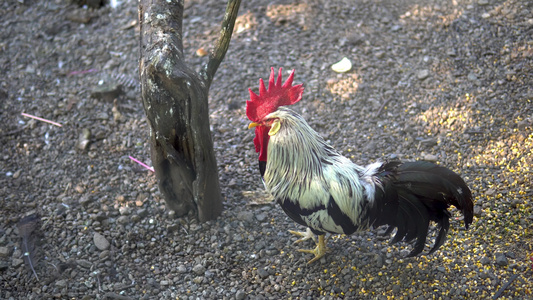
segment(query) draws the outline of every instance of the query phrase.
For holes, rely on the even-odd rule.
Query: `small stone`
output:
[[[204,280],[204,277],[202,276],[198,276],[194,278],[193,281],[193,282],[197,284],[201,284]]]
[[[94,88],[92,92],[91,93],[91,97],[93,98],[100,99],[102,100],[111,102],[117,98],[122,94],[123,94],[122,86],[119,84],[104,84]]]
[[[119,208],[119,213],[122,215],[129,215],[131,212],[131,208],[127,207],[123,207],[125,206]]]
[[[99,120],[108,120],[110,119],[109,115],[105,112],[100,112],[96,114],[96,119]]]
[[[478,205],[475,205],[474,208],[474,216],[479,217],[482,215],[482,207]]]
[[[383,59],[385,56],[385,52],[381,51],[379,51],[375,53],[374,56],[378,59]]]
[[[237,219],[241,220],[242,221],[248,222],[252,222],[253,220],[254,215],[253,214],[251,211],[242,211],[237,214]]]
[[[88,195],[84,195],[80,198],[79,202],[82,206],[86,207],[91,203],[93,202],[93,198]]]
[[[519,131],[525,131],[526,129],[529,125],[530,124],[526,121],[520,121],[518,122],[517,123],[517,127]]]
[[[11,251],[9,251],[11,250],[7,247],[2,246],[1,248],[0,246],[0,257],[7,257],[9,256]]]
[[[179,273],[183,273],[182,274],[187,272],[187,268],[183,265],[179,265],[177,268],[177,270]]]
[[[101,252],[99,256],[100,259],[103,260],[107,259],[109,256],[110,255],[110,251],[109,250],[105,250]]]
[[[263,268],[259,268],[257,271],[257,275],[258,274],[260,278],[264,279],[268,277],[269,275],[268,271]]]
[[[67,286],[67,280],[65,279],[61,279],[63,280],[59,280],[55,282],[55,285],[60,288],[63,288]]]
[[[520,199],[513,199],[511,203],[511,207],[516,208],[518,208],[519,205],[522,204],[522,200]]]
[[[489,1],[487,0],[478,0],[478,5],[483,6],[488,5],[489,3]]]
[[[394,286],[393,284],[392,291],[395,295],[396,294],[400,292],[401,290],[401,289],[400,285],[395,284]]]
[[[453,49],[448,49],[446,52],[447,55],[451,57],[453,57],[457,56],[457,54],[456,50],[452,48]]]
[[[401,30],[402,27],[399,25],[395,25],[391,27],[391,31],[393,32],[397,32]]]
[[[255,218],[260,222],[262,222],[266,220],[267,219],[267,215],[264,213],[259,213],[255,215]]]
[[[471,72],[467,75],[468,80],[473,81],[477,81],[478,79],[477,75],[475,73]]]
[[[446,268],[442,266],[438,266],[440,267],[437,267],[437,270],[440,272],[445,272],[446,270]]]
[[[137,215],[142,218],[146,217],[147,215],[148,217],[148,211],[145,209],[142,208],[137,210]]]
[[[12,260],[12,265],[13,267],[17,267],[25,262],[22,260],[24,259],[14,258]]]
[[[423,155],[422,159],[426,161],[432,162],[436,162],[438,159],[439,158],[435,155],[431,154],[427,154]]]
[[[429,77],[430,73],[429,70],[423,69],[425,70],[420,70],[417,74],[417,78],[422,81],[423,80],[424,80]]]
[[[491,263],[491,259],[487,257],[483,257],[482,259],[481,257],[480,263],[484,265],[489,265]]]
[[[95,245],[98,249],[103,251],[108,249],[110,245],[109,241],[101,234],[97,232],[96,231],[93,237],[93,241]]]
[[[170,224],[166,226],[166,230],[169,232],[174,232],[179,230],[181,226],[180,224],[174,223],[172,224]]]
[[[83,128],[78,138],[77,147],[78,149],[83,151],[87,149],[89,145],[91,137],[91,133],[89,129],[85,128]]]
[[[426,138],[428,139],[424,139],[420,141],[421,144],[426,146],[431,147],[437,145],[438,143],[437,139],[433,138]]]
[[[127,216],[123,215],[117,218],[117,223],[120,224],[124,225],[129,223],[129,217]]]
[[[204,274],[206,269],[205,268],[203,265],[199,264],[198,264],[194,266],[192,270],[194,274],[198,275],[202,275]]]
[[[509,262],[508,261],[507,257],[502,253],[496,255],[496,264],[500,266],[507,266]]]
[[[490,188],[486,190],[485,193],[487,196],[491,196],[495,194],[495,190]]]
[[[84,268],[89,269],[90,269],[93,264],[89,261],[87,260],[83,260],[81,259],[76,261],[77,265],[78,265]]]
[[[377,268],[381,268],[384,264],[384,258],[380,255],[376,255],[374,258],[374,262]]]
[[[14,173],[13,174],[13,178],[16,179],[21,175],[21,171],[23,170],[18,170]]]
[[[242,290],[238,290],[235,295],[236,300],[241,300],[245,299],[246,295],[246,293]]]

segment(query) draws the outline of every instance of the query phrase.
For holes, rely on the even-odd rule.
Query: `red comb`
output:
[[[294,69],[291,73],[283,85],[282,84],[282,68],[279,68],[278,76],[276,82],[274,82],[275,74],[274,69],[272,66],[270,76],[268,89],[266,89],[262,78],[260,80],[259,91],[259,95],[256,94],[249,88],[250,99],[247,103],[246,112],[249,119],[254,122],[259,122],[267,115],[277,110],[278,107],[287,105],[291,105],[301,100],[304,88],[302,84],[292,86],[294,75]]]

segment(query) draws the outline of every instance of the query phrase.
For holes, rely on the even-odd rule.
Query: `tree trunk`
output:
[[[208,91],[215,73],[227,50],[240,3],[240,0],[228,2],[222,26],[221,34],[204,70],[199,74],[190,69],[184,61],[182,37],[182,25],[184,4],[183,0],[176,1],[160,0],[139,0],[139,19],[141,28],[140,53],[140,78],[143,104],[150,128],[151,150],[152,160],[159,186],[168,207],[180,216],[192,211],[200,221],[213,220],[222,212],[222,198],[220,192],[217,167],[209,125],[208,100]]]

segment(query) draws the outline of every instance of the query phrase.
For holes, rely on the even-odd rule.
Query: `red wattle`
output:
[[[267,161],[267,149],[268,145],[269,137],[268,133],[271,127],[265,126],[257,126],[255,129],[255,134],[254,143],[256,150],[256,152],[259,152],[259,161]]]

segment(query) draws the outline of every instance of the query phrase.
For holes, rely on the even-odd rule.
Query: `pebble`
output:
[[[468,80],[473,81],[477,81],[478,79],[477,75],[475,73],[471,72],[467,75]]]
[[[269,272],[263,268],[259,268],[257,271],[258,276],[262,279],[264,279],[268,277],[269,276]]]
[[[392,292],[396,294],[400,292],[401,290],[401,289],[400,285],[395,284],[394,286],[393,284],[392,291]]]
[[[438,161],[438,156],[431,154],[424,154],[422,157],[423,160],[431,162],[435,162]]]
[[[104,250],[99,254],[99,258],[102,260],[104,260],[108,258],[110,254],[110,251],[108,250]]]
[[[245,299],[246,295],[246,292],[242,290],[238,290],[235,295],[236,300],[241,300]]]
[[[11,251],[10,250],[8,247],[3,246],[1,247],[0,248],[0,257],[7,257],[9,256]]]
[[[182,274],[187,272],[187,268],[183,265],[179,265],[177,268],[177,270],[179,273],[183,273]]]
[[[202,276],[198,276],[194,278],[193,281],[193,282],[197,284],[201,284],[204,280],[204,277]]]
[[[487,257],[482,257],[480,261],[481,264],[485,265],[489,265],[491,263],[491,259]]]
[[[147,209],[142,208],[137,210],[137,215],[141,218],[145,218],[149,214]]]
[[[13,174],[13,178],[16,179],[21,175],[22,170],[18,170],[14,173]]]
[[[82,206],[86,207],[91,203],[93,202],[93,198],[89,195],[84,195],[80,198],[79,202]]]
[[[80,260],[76,260],[76,264],[84,268],[89,269],[90,269],[93,264],[90,261],[81,259]]]
[[[117,223],[120,224],[124,224],[122,225],[129,223],[130,219],[128,216],[124,215],[121,216],[117,218]]]
[[[77,145],[78,149],[83,151],[87,149],[89,145],[91,137],[91,133],[89,129],[85,128],[84,127],[79,135]]]
[[[474,208],[474,216],[479,217],[482,215],[482,207],[478,205],[475,205]]]
[[[13,267],[17,267],[24,263],[24,260],[19,258],[13,258],[12,261],[12,265]]]
[[[498,254],[496,254],[496,264],[500,266],[507,266],[509,262],[508,261],[507,257],[502,253]]]
[[[266,220],[267,219],[267,215],[264,213],[259,213],[255,215],[255,218],[260,222],[262,222]]]
[[[96,231],[93,237],[93,241],[97,249],[102,250],[102,251],[108,249],[110,245],[109,241],[101,234],[97,232]]]
[[[418,71],[417,76],[418,79],[422,81],[423,80],[424,80],[429,77],[430,73],[429,70],[423,69],[425,70],[422,70]]]
[[[242,211],[237,214],[237,219],[243,221],[248,222],[252,222],[253,220],[254,215],[253,212],[249,211]]]
[[[131,213],[132,209],[129,207],[121,206],[119,209],[119,213],[122,215],[129,215]]]
[[[198,264],[194,266],[192,270],[194,274],[198,275],[202,275],[204,274],[206,269],[205,268],[203,265],[199,264]]]
[[[381,268],[384,264],[384,258],[380,255],[376,255],[374,258],[374,262],[377,268]]]
[[[448,49],[446,52],[447,55],[451,57],[453,57],[457,56],[457,53],[455,49]]]
[[[66,279],[62,279],[57,281],[56,280],[55,284],[57,287],[62,288],[66,287],[67,285],[67,281]]]

